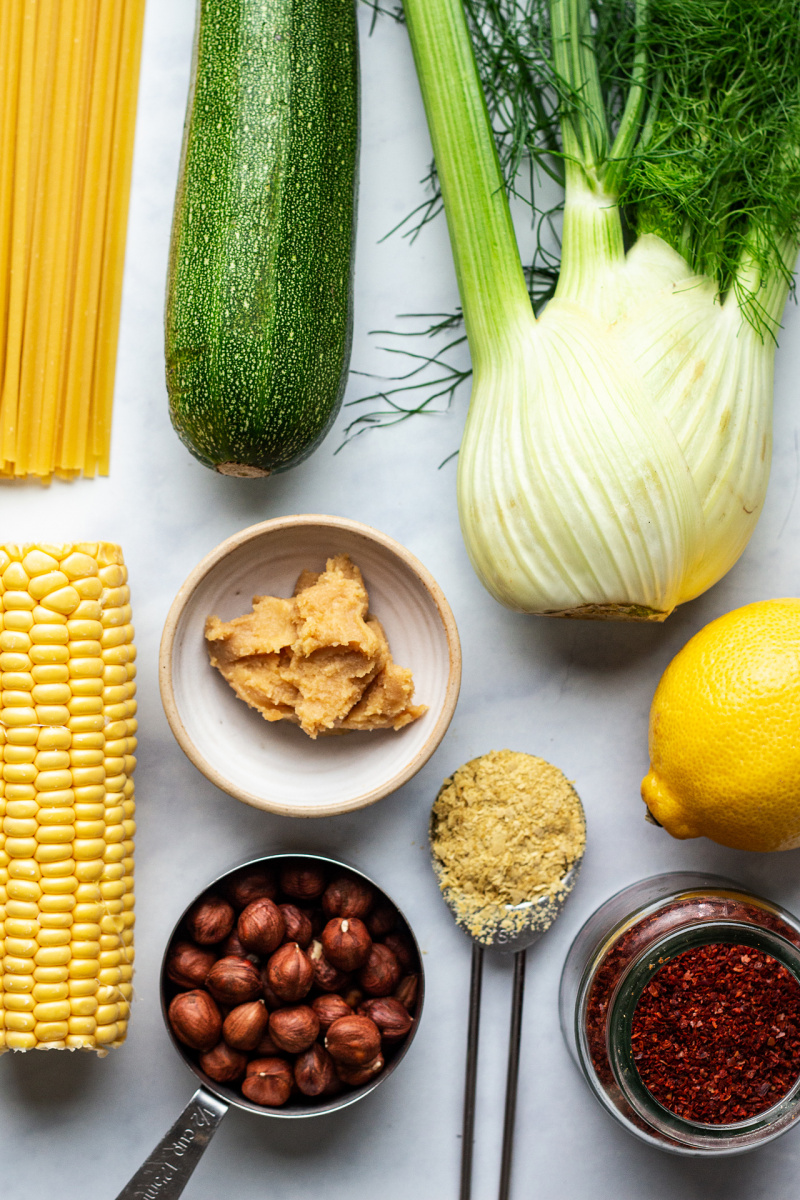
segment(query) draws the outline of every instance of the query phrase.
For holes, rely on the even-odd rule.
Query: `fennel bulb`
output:
[[[473,367],[472,397],[459,459],[458,498],[462,530],[471,562],[490,593],[511,609],[550,615],[659,620],[718,581],[742,553],[762,509],[769,474],[774,341],[791,282],[800,212],[800,137],[798,5],[791,0],[662,0],[649,14],[644,3],[550,0],[547,34],[554,102],[565,186],[561,268],[553,297],[536,318],[519,259],[498,158],[460,0],[404,0],[452,243]],[[602,15],[612,8],[629,22],[625,88],[602,86],[594,44]],[[761,106],[778,96],[775,146],[765,145]],[[736,38],[726,25],[738,11],[745,34]]]

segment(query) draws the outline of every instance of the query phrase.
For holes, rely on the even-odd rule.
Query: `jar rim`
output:
[[[800,987],[800,948],[779,932],[733,918],[690,921],[661,935],[635,955],[622,971],[609,1004],[606,1037],[608,1061],[617,1084],[634,1113],[650,1127],[669,1138],[701,1149],[722,1142],[737,1143],[785,1126],[798,1115],[800,1091],[800,1073],[786,1093],[766,1109],[742,1121],[725,1124],[694,1121],[680,1116],[663,1106],[646,1087],[634,1062],[631,1041],[632,1022],[641,994],[656,970],[686,951],[710,944],[726,944],[750,946],[770,955],[788,970]]]

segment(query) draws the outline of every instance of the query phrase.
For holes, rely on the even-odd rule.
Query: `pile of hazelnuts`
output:
[[[364,1086],[380,1073],[412,1032],[417,1005],[420,967],[415,944],[398,910],[362,878],[307,858],[285,858],[277,863],[245,867],[199,898],[187,914],[168,950],[164,980],[170,1025],[177,1039],[193,1053],[201,1070],[216,1083],[237,1087],[253,1103],[270,1107],[326,1101],[344,1090]]]

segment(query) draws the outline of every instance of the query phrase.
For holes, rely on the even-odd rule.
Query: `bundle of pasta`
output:
[[[144,8],[144,0],[3,0],[0,27],[0,476],[108,474],[111,417]]]
[[[92,1049],[102,1053],[124,1041],[130,1005],[133,952],[133,780],[136,721],[134,652],[126,569],[118,546],[102,544],[6,546],[0,545],[0,978],[0,1051],[42,1048]]]

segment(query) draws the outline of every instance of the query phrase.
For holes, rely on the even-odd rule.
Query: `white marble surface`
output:
[[[130,568],[139,654],[140,738],[136,998],[128,1045],[103,1061],[80,1055],[5,1055],[0,1062],[0,1195],[6,1200],[111,1200],[191,1095],[193,1080],[173,1051],[161,1022],[155,983],[165,936],[185,902],[219,871],[258,852],[312,848],[349,860],[380,880],[408,913],[425,952],[429,996],[419,1036],[401,1070],[364,1103],[316,1122],[287,1123],[238,1113],[229,1115],[185,1193],[187,1200],[259,1200],[270,1196],[442,1200],[456,1195],[469,951],[438,897],[425,848],[426,815],[441,779],[458,764],[493,747],[507,746],[547,756],[575,780],[588,814],[589,844],[582,875],[561,921],[530,955],[514,1183],[516,1200],[755,1200],[795,1195],[800,1146],[797,1132],[743,1159],[697,1164],[643,1148],[618,1129],[595,1104],[563,1048],[555,1000],[561,963],[577,926],[610,892],[649,873],[688,866],[724,872],[800,911],[800,851],[771,857],[731,852],[703,841],[679,843],[644,822],[638,784],[646,766],[646,715],[658,674],[686,639],[710,619],[750,600],[799,593],[800,519],[797,381],[800,370],[800,313],[790,305],[777,361],[774,468],[766,508],[750,547],[722,584],[657,628],[528,619],[502,610],[482,589],[470,569],[459,535],[454,496],[455,463],[437,467],[458,445],[466,397],[449,413],[366,435],[334,456],[351,409],[311,460],[281,478],[246,482],[215,476],[190,458],[169,426],[163,376],[161,323],[165,265],[194,21],[194,0],[151,0],[148,7],[119,360],[111,479],[42,488],[35,484],[1,485],[2,536],[12,540],[106,538],[122,542]],[[170,735],[158,698],[156,666],[160,630],[172,597],[191,567],[224,536],[266,517],[301,511],[339,513],[371,523],[405,543],[433,571],[454,608],[463,641],[464,677],[460,703],[445,742],[423,771],[397,794],[352,816],[304,822],[266,816],[216,791],[186,760]],[[439,222],[410,247],[398,238],[378,241],[417,201],[430,150],[405,32],[386,20],[367,41],[368,14],[362,11],[363,145],[353,368],[383,370],[371,329],[391,327],[396,313],[447,309],[456,293],[444,226]],[[475,1200],[496,1194],[510,973],[509,963],[492,960],[485,979]],[[354,376],[348,398],[364,394],[365,382]]]

